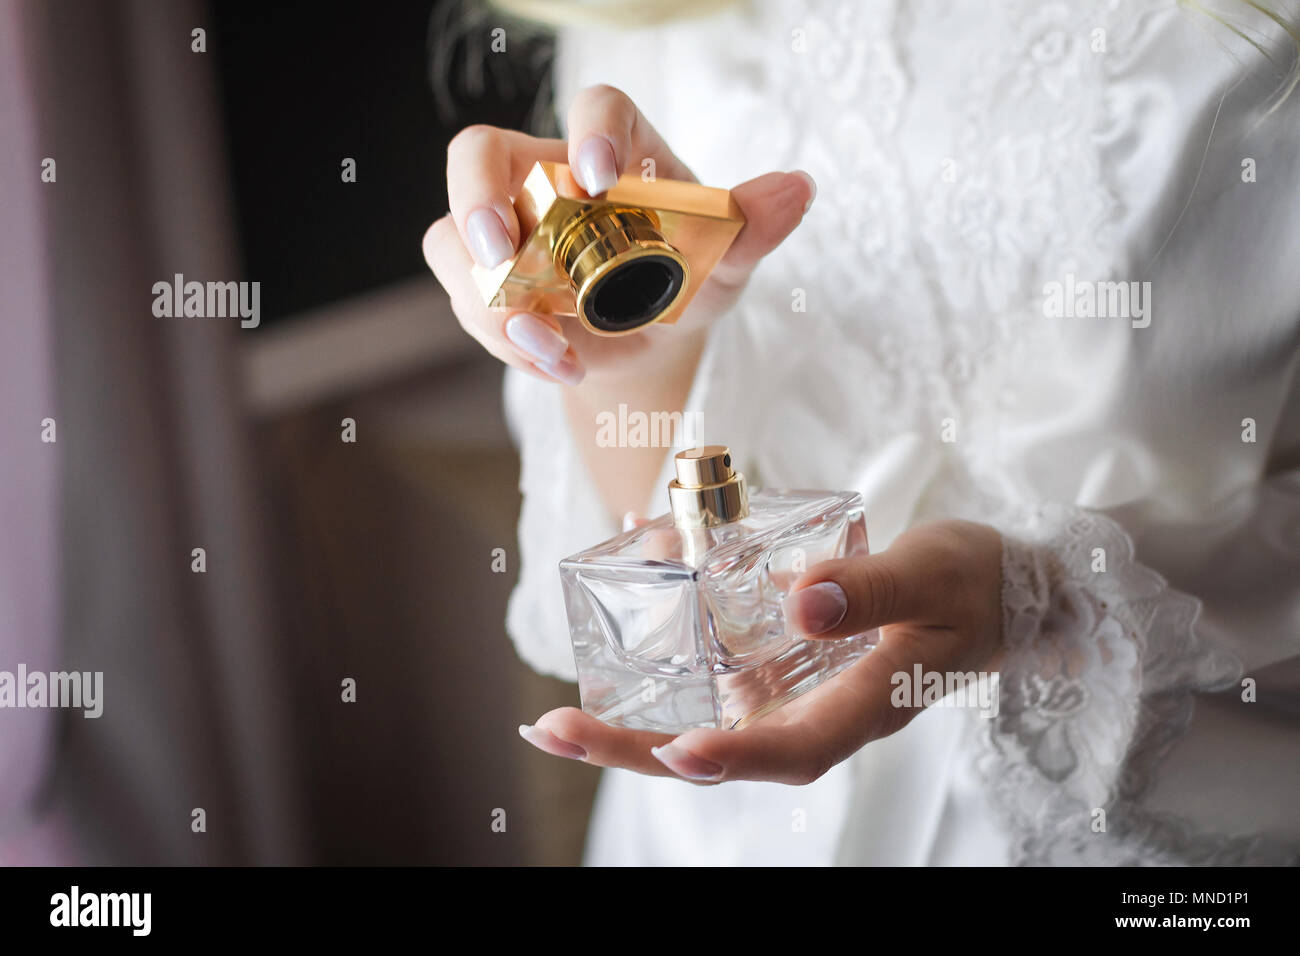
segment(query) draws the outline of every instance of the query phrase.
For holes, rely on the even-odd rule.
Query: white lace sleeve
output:
[[[571,439],[560,388],[511,369],[506,373],[505,398],[507,418],[521,458],[520,487],[523,499],[518,531],[519,577],[507,608],[507,629],[521,658],[537,671],[572,681],[576,676],[557,564],[565,557],[605,540],[618,530],[609,519]]]
[[[1197,635],[1198,599],[1169,587],[1162,576],[1134,560],[1133,542],[1119,524],[1098,512],[1051,506],[1035,512],[1019,530],[1004,534],[1003,577],[1005,655],[1000,672],[1000,712],[989,724],[980,770],[1014,836],[1012,863],[1086,863],[1193,862],[1198,857],[1240,857],[1251,849],[1222,839],[1211,848],[1183,833],[1174,836],[1164,831],[1179,824],[1144,811],[1141,801],[1152,772],[1190,722],[1194,693],[1224,689],[1238,679],[1243,668],[1235,655]]]

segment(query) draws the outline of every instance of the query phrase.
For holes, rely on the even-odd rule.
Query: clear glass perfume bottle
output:
[[[751,721],[823,683],[865,654],[874,642],[875,632],[833,641],[787,634],[781,604],[791,584],[808,568],[822,560],[868,553],[862,498],[854,492],[758,491],[750,494],[726,447],[714,445],[681,452],[675,457],[676,479],[669,484],[671,513],[561,562],[560,567],[584,711],[622,727],[677,733],[695,727],[736,728]]]

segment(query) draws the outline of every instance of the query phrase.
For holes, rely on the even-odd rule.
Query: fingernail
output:
[[[566,354],[559,361],[550,363],[537,362],[533,364],[540,370],[567,385],[576,386],[585,378],[585,369],[573,358]]]
[[[636,526],[636,513],[633,511],[628,511],[624,516],[622,522],[622,531],[627,532],[634,529]]]
[[[808,635],[820,634],[838,625],[844,618],[848,605],[846,594],[838,584],[828,581],[804,588],[786,597],[782,604],[788,632],[795,634]]]
[[[794,174],[804,179],[808,184],[811,190],[811,194],[804,207],[803,211],[805,215],[810,210],[817,195],[817,186],[811,175],[802,170],[796,170]]]
[[[588,194],[593,196],[606,191],[615,185],[619,177],[613,148],[609,141],[599,136],[590,136],[579,147],[576,155],[578,176],[581,184]]]
[[[701,758],[673,742],[660,747],[651,749],[651,753],[662,763],[679,776],[694,780],[715,780],[721,778],[723,771],[721,766]]]
[[[545,321],[534,315],[520,312],[510,317],[504,325],[504,331],[508,339],[517,347],[526,353],[536,362],[550,364],[558,362],[567,352],[569,344],[566,338]]]
[[[514,252],[513,244],[500,218],[494,211],[484,208],[478,208],[469,213],[465,221],[466,232],[472,254],[477,263],[484,268],[492,268],[511,257]]]
[[[523,739],[544,752],[557,756],[580,760],[586,759],[587,753],[582,747],[563,740],[543,729],[532,725],[521,724],[517,730]]]

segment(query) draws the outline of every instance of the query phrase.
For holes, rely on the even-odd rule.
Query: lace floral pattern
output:
[[[1159,575],[1134,561],[1131,540],[1118,525],[1099,513],[1047,505],[1031,515],[1018,536],[1004,535],[1003,584],[1005,660],[1000,675],[1000,713],[989,725],[978,768],[1015,837],[1013,863],[1272,861],[1287,851],[1225,837],[1195,836],[1186,822],[1147,813],[1140,803],[1151,773],[1191,720],[1194,693],[1230,687],[1242,670],[1232,655],[1198,640],[1194,629],[1200,602],[1168,587]],[[1093,830],[1105,810],[1105,832]]]
[[[976,12],[940,2],[816,0],[794,11],[778,3],[755,7],[751,44],[738,41],[727,51],[765,95],[744,97],[736,125],[757,131],[774,168],[804,168],[836,189],[761,270],[727,337],[735,360],[719,362],[715,396],[752,394],[753,363],[743,356],[781,350],[788,358],[776,372],[793,384],[767,393],[764,418],[808,411],[808,445],[842,440],[833,416],[823,414],[834,400],[806,384],[829,350],[859,372],[848,401],[890,413],[857,424],[861,449],[880,448],[904,429],[926,429],[945,417],[961,423],[965,435],[997,434],[1010,407],[1043,390],[1043,376],[1080,345],[1043,317],[1043,284],[1071,273],[1101,281],[1123,275],[1129,265],[1121,233],[1126,209],[1101,144],[1130,142],[1130,116],[1108,87],[1131,64],[1153,13],[1177,14],[1170,0],[1035,2],[999,0]],[[795,319],[809,334],[794,344],[788,340],[791,286],[807,292],[807,310]],[[925,37],[969,34],[970,44],[931,47]],[[1101,350],[1120,327],[1090,334],[1086,347]],[[845,476],[861,471],[863,460],[845,461]],[[936,72],[931,53],[949,58]]]

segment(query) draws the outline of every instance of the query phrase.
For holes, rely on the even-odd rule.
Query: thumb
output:
[[[746,218],[745,224],[710,277],[728,286],[742,286],[759,261],[776,247],[798,226],[816,194],[816,185],[807,172],[798,171],[789,173],[774,172],[763,175],[735,187],[731,193]]]
[[[908,576],[899,573],[895,556],[887,552],[823,561],[811,568],[797,580],[783,603],[787,631],[793,635],[831,639],[852,636],[886,625],[912,619],[917,613]]]

